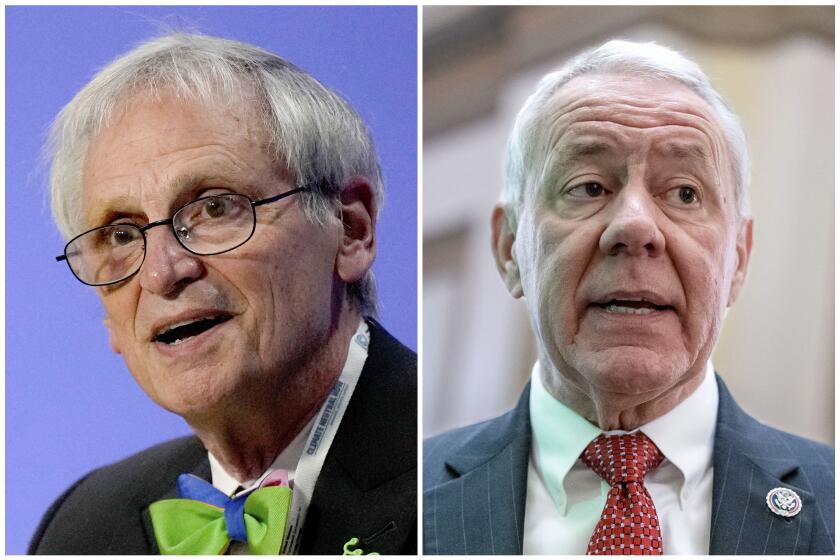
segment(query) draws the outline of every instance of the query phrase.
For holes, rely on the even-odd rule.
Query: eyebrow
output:
[[[576,163],[581,161],[615,152],[615,147],[608,142],[596,139],[582,139],[580,140],[574,140],[568,143],[563,143],[550,153],[550,155],[545,161],[542,172],[544,176],[554,175]]]
[[[177,176],[171,182],[169,186],[171,192],[176,193],[170,204],[169,213],[193,200],[194,196],[194,192],[199,186],[207,184],[210,186],[215,183],[217,186],[222,184],[229,185],[235,181],[232,177],[221,173],[213,173],[207,174],[199,172],[185,173]]]
[[[597,140],[590,141],[579,141],[564,145],[559,149],[559,161],[564,164],[571,163],[589,157],[602,155],[605,153],[613,151],[613,146],[606,142]]]
[[[671,141],[658,146],[655,149],[658,153],[674,159],[685,160],[693,160],[698,163],[706,165],[710,163],[711,158],[703,146],[695,143],[684,143]]]
[[[178,175],[169,183],[169,190],[175,194],[170,203],[169,213],[192,201],[196,188],[206,183],[210,186],[214,183],[221,185],[229,185],[235,182],[234,178],[223,173],[209,173],[195,172]],[[119,194],[105,200],[103,205],[99,206],[90,216],[89,227],[96,227],[106,225],[118,217],[128,217],[146,214],[142,211],[126,208],[136,208],[136,199],[123,194]]]

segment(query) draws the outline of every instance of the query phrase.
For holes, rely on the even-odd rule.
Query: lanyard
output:
[[[359,327],[353,336],[348,351],[348,356],[343,371],[327,397],[317,415],[297,466],[293,482],[293,496],[288,518],[283,548],[281,554],[286,555],[297,554],[302,530],[317,480],[325,460],[352,395],[367,357],[369,340],[369,329],[365,322],[361,321]]]

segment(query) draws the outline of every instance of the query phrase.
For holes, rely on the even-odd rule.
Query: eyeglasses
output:
[[[252,236],[256,227],[256,207],[278,201],[307,189],[301,187],[264,199],[253,201],[241,194],[224,194],[199,198],[176,211],[171,218],[152,222],[144,226],[139,226],[129,223],[120,223],[98,227],[83,233],[70,240],[65,247],[63,255],[55,257],[56,261],[66,261],[72,273],[82,283],[93,286],[103,286],[117,283],[128,279],[140,270],[146,254],[146,231],[157,226],[170,225],[175,237],[182,247],[192,254],[204,256],[221,254],[232,250],[246,243]]]

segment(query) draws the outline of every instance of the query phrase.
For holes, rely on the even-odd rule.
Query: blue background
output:
[[[50,218],[45,167],[38,156],[51,120],[96,71],[138,43],[172,27],[249,42],[287,58],[345,96],[371,128],[383,166],[386,184],[386,201],[378,228],[379,253],[374,267],[380,291],[381,321],[397,338],[416,350],[417,284],[417,181],[417,44],[416,7],[6,7],[6,554],[23,554],[42,514],[60,493],[90,469],[117,460],[157,442],[188,433],[186,422],[154,405],[134,383],[120,357],[110,352],[95,291],[77,282],[63,263],[53,261],[65,245]]]

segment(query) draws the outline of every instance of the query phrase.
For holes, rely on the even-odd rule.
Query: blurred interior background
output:
[[[743,121],[753,158],[752,208],[755,221],[754,246],[746,287],[728,316],[712,360],[741,405],[761,421],[831,444],[834,440],[834,6],[717,7],[713,6],[450,7],[428,6],[423,9],[424,140],[423,185],[423,425],[425,436],[497,415],[515,404],[536,357],[535,343],[522,300],[511,299],[495,270],[490,251],[490,213],[502,186],[502,150],[515,116],[541,76],[558,67],[571,55],[612,38],[658,42],[681,51],[697,62]]]

